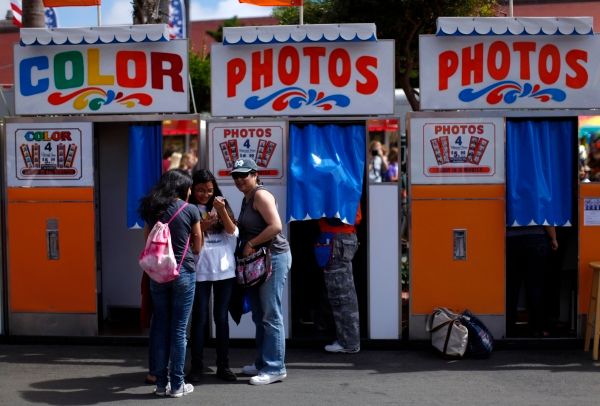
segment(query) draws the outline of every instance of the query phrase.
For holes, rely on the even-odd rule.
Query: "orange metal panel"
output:
[[[34,188],[8,188],[7,195],[8,201],[80,201],[93,201],[93,188],[47,188],[38,187]]]
[[[9,201],[7,218],[8,238],[9,305],[12,312],[31,312],[96,313],[96,277],[94,223],[94,207],[92,202],[37,202],[25,201],[13,202]],[[50,260],[47,255],[46,226],[48,219],[58,219],[59,260]],[[65,199],[55,188],[53,194]],[[52,192],[49,188],[44,192]]]
[[[458,199],[459,195],[447,186],[438,187],[437,193],[432,186],[429,192],[431,197],[436,196],[438,200],[413,200],[411,210],[411,314],[429,314],[435,307],[442,306],[449,307],[459,311],[467,308],[479,314],[505,314],[505,205],[504,194],[498,194],[503,188],[479,185],[466,188],[460,186],[456,187],[469,193],[461,195],[465,200]],[[453,260],[453,229],[467,229],[467,260]],[[484,200],[474,200],[474,196],[496,196],[499,198]],[[439,200],[447,197],[451,195],[451,200]]]
[[[496,198],[505,199],[505,184],[500,184],[498,185],[426,185],[412,186],[411,193],[411,199],[450,198],[477,199],[485,199]]]
[[[584,198],[600,198],[600,183],[589,183],[587,184],[580,184],[579,201],[579,298],[579,314],[587,313],[589,301],[592,278],[592,273],[588,263],[594,261],[600,261],[600,226],[584,226]]]

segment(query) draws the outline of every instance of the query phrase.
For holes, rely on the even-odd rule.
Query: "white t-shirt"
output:
[[[205,235],[204,242],[199,259],[196,265],[196,279],[198,282],[223,280],[235,277],[235,266],[236,264],[234,254],[239,234],[238,228],[236,227],[233,234],[229,234],[224,230],[220,233]]]

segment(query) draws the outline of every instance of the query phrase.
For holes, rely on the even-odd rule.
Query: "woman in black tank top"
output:
[[[258,178],[258,167],[252,159],[240,159],[234,163],[234,168],[231,173],[237,188],[245,195],[238,220],[241,245],[240,250],[243,257],[253,254],[259,246],[269,246],[272,253],[272,277],[259,286],[249,289],[253,320],[256,326],[257,357],[253,364],[243,367],[242,372],[253,376],[249,383],[255,385],[264,385],[285,379],[287,375],[285,364],[285,329],[283,321],[282,303],[283,291],[291,263],[291,255],[288,243],[282,233],[282,223],[277,208],[274,196],[261,185]]]

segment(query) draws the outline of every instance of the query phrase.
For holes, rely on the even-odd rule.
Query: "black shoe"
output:
[[[217,369],[217,375],[216,373],[217,378],[218,378],[225,381],[236,381],[237,377],[229,368],[225,367],[221,367]]]
[[[192,369],[187,375],[185,380],[187,382],[197,383],[203,380],[203,370],[201,369]]]

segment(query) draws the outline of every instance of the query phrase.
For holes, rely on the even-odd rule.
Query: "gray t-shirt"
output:
[[[187,251],[184,262],[181,266],[180,272],[195,272],[194,256],[191,247],[191,236],[192,226],[200,221],[200,214],[196,205],[188,204],[169,225],[173,249],[178,265],[180,263],[188,238],[190,238],[190,245]],[[167,222],[184,203],[182,200],[176,200],[168,206],[167,210],[163,214],[160,219],[163,222]]]

